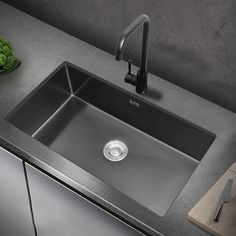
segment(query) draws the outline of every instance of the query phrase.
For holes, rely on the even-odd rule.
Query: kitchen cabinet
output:
[[[79,195],[33,167],[27,164],[26,165],[26,170],[29,182],[29,186],[32,202],[35,223],[38,236],[106,236],[133,236],[142,235],[142,234],[117,219],[93,204]]]
[[[0,211],[0,236],[31,236],[35,235],[33,224],[27,187],[24,169],[22,160],[18,158],[4,149],[0,147]]]

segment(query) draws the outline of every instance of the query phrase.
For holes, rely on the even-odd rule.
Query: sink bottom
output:
[[[192,174],[199,162],[198,161],[158,140],[119,120],[75,96],[71,96],[44,125],[32,135],[33,137],[67,159],[128,196],[139,203],[161,216],[165,215],[168,209]],[[128,154],[126,158],[121,161],[113,162],[106,159],[103,154],[103,148],[110,140],[119,140],[126,144],[128,148]]]

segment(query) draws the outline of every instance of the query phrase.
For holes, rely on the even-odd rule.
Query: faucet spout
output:
[[[144,15],[141,15],[128,26],[122,33],[116,45],[115,56],[116,60],[118,60],[119,61],[123,59],[123,55],[125,43],[126,41],[133,32],[143,24],[143,30],[142,47],[140,63],[140,73],[147,72],[147,68],[148,50],[148,42],[149,28],[150,20],[148,16],[143,14]]]
[[[137,19],[132,22],[122,33],[116,45],[115,56],[116,60],[119,61],[123,59],[124,49],[124,48],[126,41],[133,32],[143,24],[143,28],[142,47],[140,61],[140,68],[138,71],[136,76],[131,73],[131,63],[129,60],[129,71],[126,75],[125,78],[125,82],[129,83],[136,86],[136,92],[144,94],[145,92],[146,94],[147,86],[147,81],[148,73],[147,69],[148,51],[148,44],[149,28],[150,20],[148,16],[146,15],[140,15]]]

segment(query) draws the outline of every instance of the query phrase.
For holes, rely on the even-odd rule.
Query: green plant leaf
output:
[[[6,55],[1,53],[0,56],[0,65],[4,66],[6,64],[7,60],[7,56]]]
[[[5,64],[3,67],[5,70],[9,69],[14,65],[15,59],[13,56],[9,56],[9,58],[8,56]]]
[[[8,42],[2,37],[0,37],[0,72],[2,73],[6,73],[10,71],[16,67],[19,63],[17,59],[15,58],[13,54],[13,50],[12,45]]]
[[[4,45],[2,48],[1,52],[5,54],[7,56],[8,56],[12,55],[12,51],[8,46]]]

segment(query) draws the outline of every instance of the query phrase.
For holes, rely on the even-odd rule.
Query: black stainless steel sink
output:
[[[64,63],[16,107],[6,118],[10,123],[61,155],[81,168],[115,188],[132,199],[160,216],[164,215],[186,183],[214,140],[215,135],[185,120],[159,108],[134,95],[127,92],[91,74],[68,63]],[[111,162],[103,156],[103,148],[110,140],[120,140],[128,146],[128,155],[121,161]]]

